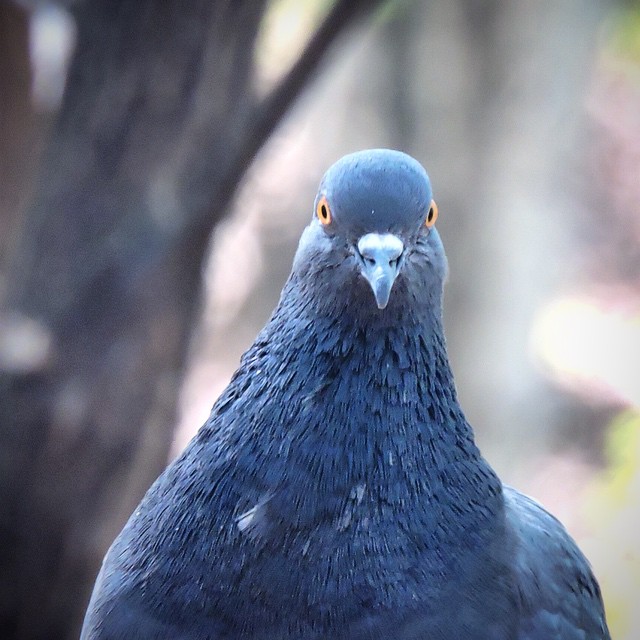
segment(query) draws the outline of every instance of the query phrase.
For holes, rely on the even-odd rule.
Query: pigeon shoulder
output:
[[[609,640],[600,590],[589,563],[563,525],[537,502],[510,487],[504,487],[504,493],[507,530],[513,541],[514,556],[513,569],[514,589],[520,615],[518,640],[539,640],[553,638],[584,640]]]

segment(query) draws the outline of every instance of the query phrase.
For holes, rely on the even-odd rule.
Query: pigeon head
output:
[[[410,294],[414,299],[430,291],[441,292],[446,272],[446,260],[440,239],[434,225],[438,214],[428,175],[420,163],[402,152],[377,148],[346,155],[329,168],[322,179],[315,201],[313,219],[303,234],[294,263],[294,273],[305,273],[321,286],[323,278],[329,279],[335,290],[325,293],[334,297],[338,294],[337,284],[345,284],[339,290],[348,291],[350,296],[363,295],[363,304],[370,303],[382,312],[394,300]]]

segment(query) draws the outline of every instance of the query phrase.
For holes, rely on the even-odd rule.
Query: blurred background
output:
[[[640,233],[640,3],[617,0],[460,0],[167,2],[161,1],[0,2],[0,636],[4,638],[75,638],[102,555],[151,482],[196,431],[276,303],[324,169],[343,154],[367,147],[394,147],[414,155],[429,171],[440,213],[438,225],[451,265],[444,312],[449,348],[461,402],[484,453],[506,482],[535,497],[563,521],[590,559],[602,588],[613,638],[640,638]]]

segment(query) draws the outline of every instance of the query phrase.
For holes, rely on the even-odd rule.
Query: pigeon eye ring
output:
[[[425,220],[425,226],[430,229],[435,223],[438,217],[438,206],[433,198],[430,203],[430,207]]]
[[[323,195],[318,201],[316,208],[316,214],[321,224],[325,226],[330,224],[332,220],[332,216],[330,208],[326,196]]]

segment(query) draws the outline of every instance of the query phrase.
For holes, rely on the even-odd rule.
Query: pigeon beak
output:
[[[388,305],[391,289],[397,277],[404,248],[403,242],[396,235],[388,234],[369,233],[360,238],[357,244],[358,253],[361,259],[361,273],[368,281],[372,289],[379,309],[383,309]]]

